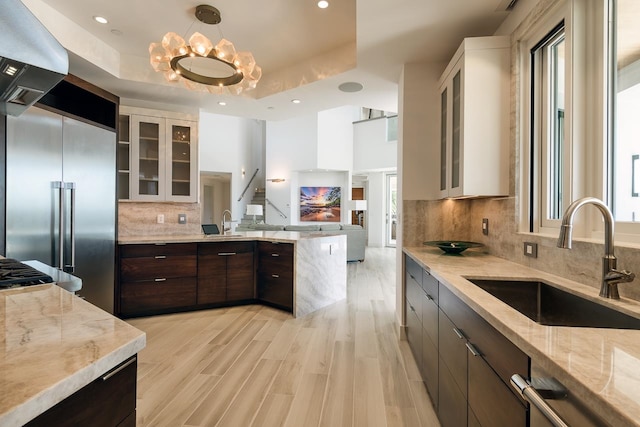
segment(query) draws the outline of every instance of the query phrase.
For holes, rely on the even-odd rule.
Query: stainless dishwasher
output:
[[[530,404],[530,427],[547,427],[551,426],[558,427],[603,427],[611,425],[592,412],[586,405],[560,383],[549,375],[537,364],[532,359],[531,364],[531,378],[527,380],[516,374],[511,377],[511,384]]]

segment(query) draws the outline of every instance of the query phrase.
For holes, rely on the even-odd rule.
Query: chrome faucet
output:
[[[222,232],[223,234],[230,230],[231,228],[232,218],[232,214],[230,210],[224,210],[222,217]],[[229,224],[230,224],[228,228],[227,228],[226,216],[228,212],[229,216]]]
[[[592,204],[597,207],[602,214],[604,219],[605,225],[604,247],[605,253],[603,258],[601,287],[599,296],[604,298],[619,299],[619,294],[617,284],[625,282],[632,282],[635,278],[635,274],[625,270],[621,271],[617,270],[617,260],[614,254],[614,221],[613,216],[610,210],[601,200],[591,197],[585,197],[575,201],[568,207],[563,216],[560,233],[557,244],[558,248],[571,249],[572,237],[572,226],[575,213],[581,207],[587,204]]]

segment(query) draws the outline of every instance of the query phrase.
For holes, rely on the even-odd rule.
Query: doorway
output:
[[[201,224],[221,224],[223,211],[231,208],[231,173],[201,172],[200,177],[201,193]]]
[[[388,174],[386,177],[386,246],[391,247],[396,247],[397,218],[397,174]]]

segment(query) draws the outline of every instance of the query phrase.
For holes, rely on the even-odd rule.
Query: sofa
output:
[[[323,224],[301,225],[252,224],[238,224],[235,231],[284,231],[311,232],[335,235],[336,234],[345,234],[347,237],[347,262],[364,261],[365,256],[366,236],[366,232],[360,225],[340,224]]]

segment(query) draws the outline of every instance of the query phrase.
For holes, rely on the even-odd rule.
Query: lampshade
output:
[[[350,208],[354,211],[366,211],[367,209],[367,201],[365,200],[353,200],[352,199]]]
[[[261,205],[256,205],[248,204],[246,208],[246,214],[249,215],[263,215],[263,206]]]

